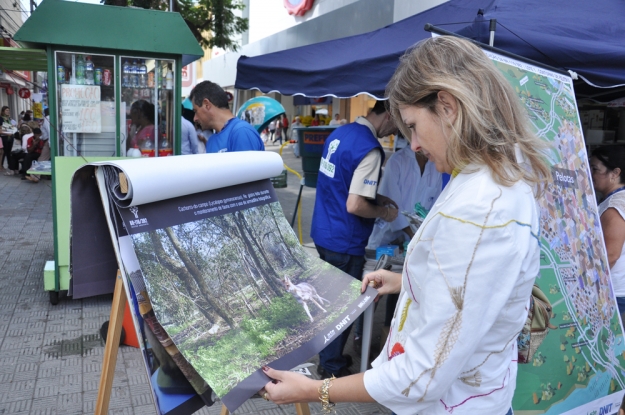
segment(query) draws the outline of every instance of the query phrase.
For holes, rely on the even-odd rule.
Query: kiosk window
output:
[[[161,60],[128,56],[120,56],[121,79],[120,128],[122,144],[122,155],[149,157],[157,157],[173,155],[174,142],[173,138],[175,109],[173,104],[174,100],[173,92],[175,83],[174,74],[174,60]]]
[[[105,55],[85,53],[64,52],[58,51],[55,55],[56,72],[54,78],[57,85],[57,127],[57,156],[116,156],[116,119],[114,69],[115,58],[111,55]]]

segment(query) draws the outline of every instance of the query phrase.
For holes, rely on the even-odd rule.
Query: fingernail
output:
[[[263,366],[262,369],[264,371],[268,371],[269,369],[269,367],[267,366]]]

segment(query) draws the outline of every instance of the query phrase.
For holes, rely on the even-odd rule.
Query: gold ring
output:
[[[263,399],[267,401],[269,401],[269,396],[267,392],[266,391],[263,395]]]

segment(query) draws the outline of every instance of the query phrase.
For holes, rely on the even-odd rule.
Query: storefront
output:
[[[28,49],[19,48],[14,41],[5,39],[4,46],[0,46],[0,106],[9,106],[12,118],[17,120],[21,112],[31,109],[31,102],[29,98],[20,98],[19,91],[25,88],[31,93],[35,92],[37,82],[33,78],[35,71],[47,71],[47,59],[44,51],[40,50],[32,51]],[[41,87],[41,82],[37,84]]]
[[[203,52],[190,30],[178,13],[52,0],[45,0],[32,14],[15,35],[15,39],[31,49],[44,51],[47,61],[50,120],[50,143],[52,158],[53,204],[55,249],[54,272],[44,276],[44,285],[53,303],[58,300],[59,291],[71,290],[70,281],[71,261],[69,251],[71,224],[69,214],[69,186],[71,178],[78,167],[88,162],[128,156],[160,157],[180,154],[181,106],[181,68],[201,57]]]

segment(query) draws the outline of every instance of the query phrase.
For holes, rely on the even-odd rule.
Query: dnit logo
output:
[[[608,415],[612,414],[612,408],[613,404],[609,404],[604,406],[599,409],[599,415]]]

